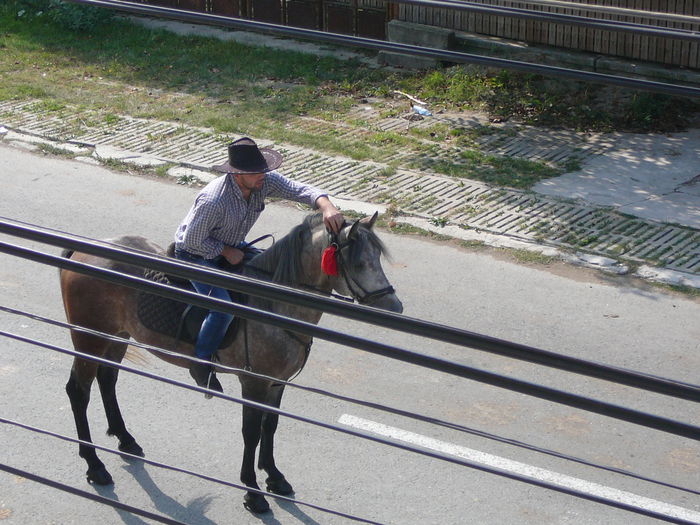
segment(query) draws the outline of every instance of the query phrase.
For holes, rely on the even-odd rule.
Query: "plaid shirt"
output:
[[[251,192],[249,202],[244,199],[240,189],[233,179],[232,175],[224,175],[207,184],[198,194],[192,207],[178,228],[175,235],[176,248],[211,260],[220,255],[226,245],[234,246],[243,241],[265,207],[265,198],[269,196],[292,200],[304,203],[316,208],[316,199],[327,194],[316,188],[288,179],[275,171],[267,172],[261,190]]]

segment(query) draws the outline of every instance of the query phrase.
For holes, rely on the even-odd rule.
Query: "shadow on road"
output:
[[[137,461],[126,465],[122,468],[130,473],[148,495],[154,504],[157,510],[171,518],[191,523],[195,523],[203,525],[216,525],[216,523],[204,515],[214,498],[213,496],[199,497],[192,500],[185,506],[163,492],[155,483],[146,469],[144,463]],[[123,521],[128,524],[135,522],[125,520]],[[140,520],[137,523],[145,523]],[[132,515],[130,519],[134,519]]]

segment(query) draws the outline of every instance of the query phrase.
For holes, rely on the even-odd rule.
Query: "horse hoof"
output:
[[[104,466],[96,469],[90,469],[86,472],[87,478],[88,483],[105,486],[106,485],[113,485],[114,483],[112,477],[109,473]]]
[[[268,512],[270,510],[270,506],[266,500],[262,495],[255,493],[246,493],[244,497],[244,507],[248,510],[254,514],[260,514]]]
[[[292,486],[287,481],[284,477],[277,479],[267,478],[266,483],[267,491],[278,495],[287,496],[293,494],[294,491]]]
[[[126,444],[120,444],[118,448],[120,451],[129,454],[140,457],[144,457],[145,455],[142,448],[134,441],[132,443]],[[134,459],[127,456],[122,456],[123,459],[127,460]]]

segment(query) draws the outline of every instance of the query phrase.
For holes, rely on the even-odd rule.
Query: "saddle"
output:
[[[140,292],[137,299],[137,314],[140,321],[145,327],[156,332],[173,338],[178,342],[195,344],[202,324],[208,313],[208,309],[146,292]],[[161,271],[147,270],[143,277],[151,281],[176,287],[184,290],[196,292],[190,281]],[[220,265],[220,269],[234,273],[241,273],[246,262],[262,251],[256,248],[247,247],[244,262],[234,267],[224,260]],[[230,345],[235,338],[241,322],[240,317],[235,317],[218,348],[219,350]],[[248,301],[248,295],[229,290],[232,302],[245,305]],[[174,244],[171,244],[166,252],[169,257],[174,257]]]

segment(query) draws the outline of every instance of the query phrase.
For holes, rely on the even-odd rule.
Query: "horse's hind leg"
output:
[[[287,481],[284,476],[278,469],[275,464],[274,457],[274,436],[278,425],[279,415],[271,412],[265,412],[262,417],[260,449],[258,468],[265,470],[268,475],[266,482],[267,490],[273,493],[281,495],[289,495],[293,493],[293,488]],[[279,408],[284,390],[284,385],[280,385],[271,386],[269,397],[267,404],[275,408]]]
[[[119,450],[126,453],[144,457],[143,449],[138,445],[132,435],[127,431],[118,403],[116,393],[116,385],[119,372],[118,368],[108,366],[104,364],[100,364],[97,370],[97,379],[101,394],[105,410],[108,423],[108,427],[107,434],[118,438],[119,442]],[[106,356],[105,357],[118,363],[120,363],[125,355],[128,343],[112,343]]]
[[[97,372],[97,363],[76,358],[74,362],[66,389],[74,416],[78,437],[82,441],[88,443],[92,442],[87,413],[87,409],[90,399],[90,389]],[[109,485],[113,483],[111,476],[97,455],[95,449],[88,444],[80,443],[79,448],[79,454],[88,464],[87,481],[100,485]]]

